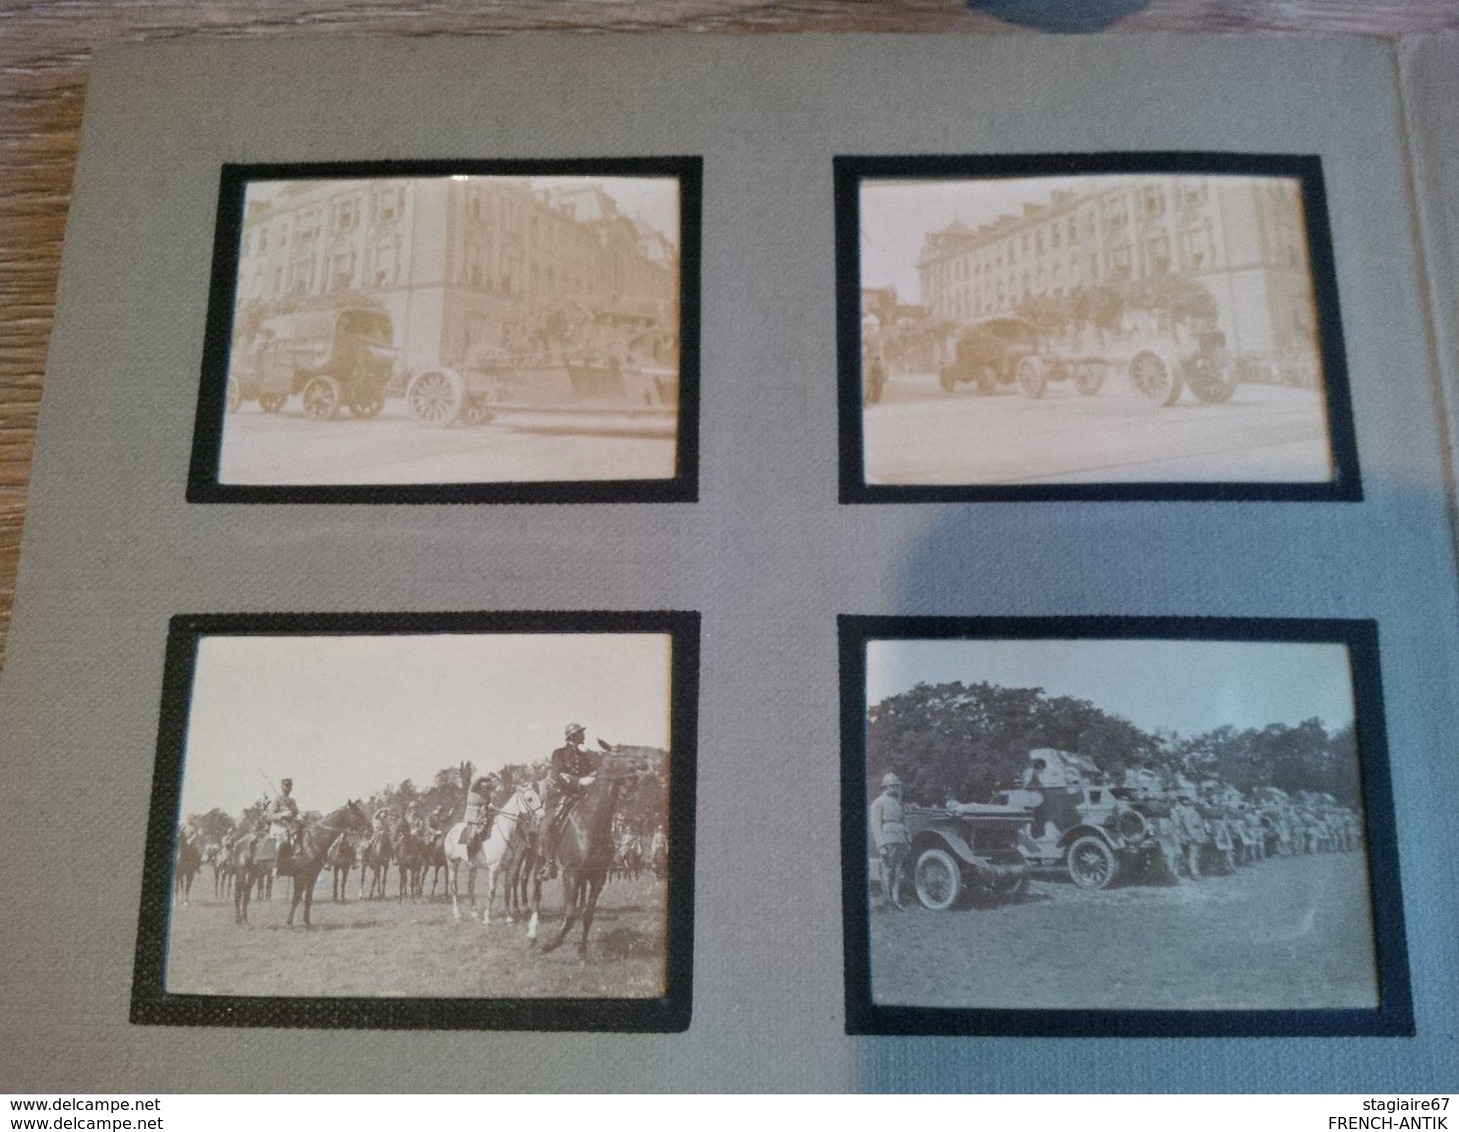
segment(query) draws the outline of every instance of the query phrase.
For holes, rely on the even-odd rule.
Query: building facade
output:
[[[590,316],[607,311],[634,312],[638,317],[669,320],[676,312],[679,282],[677,249],[667,237],[622,214],[612,196],[596,185],[538,189],[525,180],[491,176],[290,182],[266,199],[249,201],[241,235],[237,304],[327,303],[329,296],[367,296],[389,312],[405,369],[412,371],[443,364],[459,366],[477,350],[513,352],[551,312],[569,310]]]
[[[1035,296],[1059,297],[1079,288],[1121,279],[1142,280],[1178,273],[1203,284],[1216,299],[1219,322],[1233,351],[1266,355],[1314,348],[1316,319],[1299,185],[1295,180],[1244,176],[1092,178],[1091,191],[1055,190],[1045,202],[1024,204],[1021,212],[971,227],[959,221],[925,236],[918,265],[923,300],[936,320],[969,324],[1017,314],[1020,302]]]

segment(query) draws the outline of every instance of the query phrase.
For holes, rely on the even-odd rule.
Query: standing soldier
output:
[[[906,825],[902,796],[902,780],[889,771],[882,779],[882,792],[872,801],[869,815],[873,845],[880,858],[881,887],[885,907],[901,909],[900,889],[910,844],[910,834]]]
[[[1172,810],[1172,817],[1183,845],[1187,873],[1192,880],[1201,878],[1200,859],[1202,846],[1206,838],[1205,824],[1195,808],[1189,795],[1181,794]]]

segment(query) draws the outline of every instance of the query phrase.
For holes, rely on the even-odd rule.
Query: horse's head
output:
[[[516,789],[516,795],[522,813],[530,815],[534,815],[542,809],[543,805],[541,796],[535,784],[528,781]]]

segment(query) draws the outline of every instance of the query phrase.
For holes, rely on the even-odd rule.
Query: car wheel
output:
[[[326,376],[317,376],[310,379],[304,387],[302,393],[303,408],[307,416],[316,420],[330,420],[335,418],[340,407],[342,398],[340,387],[334,379]]]
[[[287,399],[287,394],[280,392],[260,393],[259,403],[262,410],[266,413],[277,413],[282,409]]]
[[[1100,837],[1090,834],[1075,840],[1069,847],[1067,854],[1067,865],[1071,880],[1077,887],[1096,890],[1107,888],[1114,880],[1118,872],[1118,860],[1113,849]]]
[[[954,857],[948,852],[938,847],[924,850],[917,859],[914,872],[915,887],[919,900],[924,907],[933,911],[942,911],[953,907],[961,893],[962,881],[960,868]]]
[[[490,399],[485,395],[478,394],[470,398],[462,414],[462,419],[469,425],[482,425],[488,423],[494,419],[496,414],[492,411]]]
[[[231,377],[227,379],[226,392],[226,408],[228,413],[234,413],[238,411],[243,401],[241,386],[237,380]]]
[[[958,383],[958,380],[953,369],[949,368],[943,368],[940,372],[940,383],[942,388],[945,392],[950,394],[954,392]]]

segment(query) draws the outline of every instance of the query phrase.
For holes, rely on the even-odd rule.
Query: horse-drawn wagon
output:
[[[955,803],[945,807],[906,806],[905,819],[911,837],[909,879],[922,906],[934,911],[948,910],[962,901],[1014,896],[1024,889],[1029,870],[1017,846],[1020,833],[1027,828],[1028,812],[1015,807],[974,803]]]

